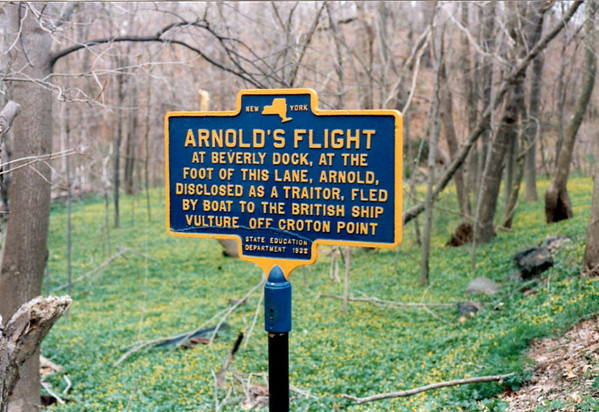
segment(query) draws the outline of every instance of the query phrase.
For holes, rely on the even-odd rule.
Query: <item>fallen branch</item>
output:
[[[237,338],[232,350],[228,355],[223,365],[219,371],[216,376],[216,385],[220,388],[226,388],[226,374],[228,369],[232,362],[234,356],[238,350],[242,340],[244,336],[243,332],[240,332]]]
[[[381,299],[376,297],[366,297],[362,298],[358,297],[347,297],[329,294],[319,294],[317,298],[331,298],[346,301],[364,302],[372,304],[379,307],[413,307],[422,309],[438,320],[445,323],[450,323],[446,319],[442,318],[429,308],[429,306],[446,307],[454,306],[456,304],[434,303],[425,303],[403,302],[390,301]]]
[[[41,386],[45,389],[48,394],[55,399],[58,404],[65,404],[66,402],[55,392],[53,390],[50,384],[42,379],[41,383]]]
[[[38,297],[22,305],[11,318],[5,326],[2,321],[0,316],[0,412],[6,412],[8,408],[8,400],[19,378],[20,368],[39,348],[43,340],[53,325],[67,309],[72,301],[69,296],[62,297],[50,297],[46,298]]]
[[[225,321],[229,314],[233,312],[236,308],[242,305],[255,291],[261,287],[263,287],[266,281],[266,277],[264,275],[260,281],[251,289],[246,293],[246,295],[225,311],[224,315],[222,316],[213,333],[208,344],[212,344],[217,333],[220,327]]]
[[[224,399],[220,402],[219,403],[218,394],[218,390],[219,386],[218,383],[218,379],[215,373],[211,369],[211,373],[215,382],[214,391],[214,399],[215,405],[214,410],[215,412],[219,412],[221,409],[227,402],[230,396],[233,391],[234,387],[232,386],[229,387]]]
[[[185,332],[174,336],[162,337],[150,340],[139,342],[131,346],[132,347],[115,362],[114,366],[117,366],[129,357],[147,347],[161,347],[173,345],[179,346],[186,343],[191,339],[195,337],[205,337],[208,333],[213,332],[216,328],[216,326],[205,328],[203,323],[203,325],[189,332]],[[209,322],[210,322],[217,317],[215,315]],[[220,325],[221,329],[224,325]]]
[[[455,306],[455,304],[445,303],[429,303],[407,302],[400,302],[384,300],[376,297],[366,297],[362,298],[349,296],[348,299],[349,301],[362,302],[373,304],[379,306],[385,305],[387,306],[410,307],[427,307],[431,306],[444,307],[450,307]],[[316,298],[329,298],[341,300],[345,300],[343,296],[329,294],[319,294]]]
[[[173,339],[178,339],[178,345],[182,344],[192,336],[206,327],[205,325],[210,324],[220,317],[218,324],[214,328],[208,345],[212,343],[216,334],[223,324],[228,315],[245,302],[252,293],[265,283],[266,279],[264,278],[256,285],[241,299],[237,300],[235,304],[229,308],[220,311],[209,320],[196,329],[190,332],[174,336],[164,337],[136,343],[124,354],[115,362],[114,366],[118,366],[129,357],[145,348],[154,346]]]
[[[260,294],[259,298],[251,325],[247,332],[247,337],[245,340],[244,345],[244,349],[247,349],[249,342],[256,324],[257,324],[258,318],[261,312],[260,311],[263,306],[262,303],[263,303],[263,299],[264,293]]]
[[[130,251],[128,249],[120,248],[118,252],[113,255],[100,264],[100,265],[84,274],[76,278],[71,281],[71,285],[75,283],[79,282],[88,278],[95,274],[97,272],[103,269],[109,265],[113,262],[119,257]],[[65,283],[53,289],[54,292],[67,288],[69,285],[69,283]]]
[[[213,332],[216,328],[216,326],[205,328],[206,329],[195,330],[193,334],[189,336],[189,331],[164,341],[154,346],[159,347],[167,347],[171,346],[180,347],[178,346],[190,347],[194,344],[199,343],[208,343],[207,336]],[[230,326],[226,323],[220,326],[221,329],[226,329]]]
[[[508,374],[485,376],[479,377],[467,378],[441,382],[436,383],[404,391],[379,394],[361,398],[345,394],[341,394],[342,397],[353,401],[359,404],[379,400],[411,396],[423,392],[435,389],[466,384],[498,381],[502,381],[507,378],[515,375],[513,372]]]

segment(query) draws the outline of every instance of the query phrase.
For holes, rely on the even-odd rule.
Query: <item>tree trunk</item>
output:
[[[573,215],[571,203],[567,191],[567,183],[576,137],[591,97],[595,81],[597,66],[595,51],[597,47],[597,30],[595,26],[595,16],[599,2],[595,0],[587,4],[584,41],[585,53],[585,67],[581,92],[576,102],[573,114],[565,134],[563,144],[559,154],[556,170],[552,180],[545,194],[545,213],[547,223],[552,223],[571,218]]]
[[[512,228],[513,219],[518,202],[521,184],[524,173],[526,151],[527,147],[527,143],[524,138],[524,131],[521,132],[521,138],[518,139],[518,127],[512,129],[514,144],[514,151],[516,151],[516,147],[519,139],[521,141],[521,154],[516,156],[516,153],[513,154],[513,178],[509,191],[506,191],[505,210],[505,215],[503,223],[503,227]],[[521,119],[521,125],[525,123],[528,118],[524,96],[524,92],[522,88],[522,84],[517,84],[516,89],[515,104],[520,113]]]
[[[511,164],[508,170],[511,174],[506,185],[506,191],[505,214],[503,226],[511,229],[518,201],[522,179],[525,174],[525,168],[529,167],[533,170],[526,170],[526,187],[529,201],[537,200],[536,193],[536,140],[540,132],[540,121],[539,116],[543,66],[543,55],[539,54],[532,63],[532,75],[530,99],[530,112],[527,110],[524,93],[520,86],[516,93],[517,99],[516,103],[520,111],[521,125],[521,139],[517,137],[515,129],[510,153],[508,159]],[[521,50],[520,57],[523,57],[528,49],[538,42],[542,35],[543,21],[544,14],[547,10],[545,3],[536,2],[528,5],[520,4],[520,9],[529,9],[527,12],[522,10],[521,14],[527,23],[523,31],[525,46]],[[520,155],[515,153],[520,139]]]
[[[504,196],[506,205],[514,187],[516,170],[516,163],[518,140],[518,126],[512,128],[508,134],[507,143],[507,148],[505,162],[504,192]]]
[[[71,296],[72,286],[72,189],[71,166],[71,157],[66,155],[65,162],[65,171],[66,198],[66,206],[67,224],[66,231],[67,243],[66,247],[67,269],[68,288],[67,293]],[[66,150],[70,149],[71,144],[70,133],[70,126],[71,120],[69,103],[65,102],[64,132],[64,147]],[[70,72],[69,64],[69,59],[65,57],[65,64],[67,72]],[[66,82],[67,88],[71,85],[68,76]],[[48,282],[48,291],[49,289],[49,280]]]
[[[525,183],[524,199],[527,201],[538,201],[538,196],[536,182],[536,154],[537,140],[541,133],[540,110],[541,94],[543,85],[542,80],[544,68],[544,54],[539,54],[533,62],[529,106],[527,122],[525,130],[526,152],[524,173]],[[544,21],[544,13],[540,8],[544,7],[542,3],[534,3],[533,13],[537,14],[532,18],[537,20],[534,28],[533,35],[528,43],[529,46],[537,42],[542,36]]]
[[[493,226],[505,157],[508,148],[509,142],[517,126],[518,110],[518,100],[517,93],[521,86],[519,84],[514,86],[511,93],[508,97],[505,112],[500,122],[499,128],[490,150],[482,178],[479,196],[477,204],[476,220],[474,230],[474,236],[476,244],[487,243],[491,241],[494,231]]]
[[[150,132],[151,118],[152,78],[150,75],[150,77],[147,84],[146,109],[144,139],[144,183],[146,202],[147,218],[148,222],[151,222],[151,213],[150,188],[149,172],[150,158]]]
[[[138,120],[138,88],[136,83],[131,86],[132,101],[131,104],[134,109],[129,112],[129,126],[127,134],[127,140],[125,149],[124,182],[124,190],[126,195],[132,195],[135,191],[134,177],[135,163],[137,148]]]
[[[584,270],[596,276],[599,276],[599,166],[596,162],[595,168],[594,183],[592,206],[587,229],[587,234],[584,258]],[[595,152],[599,151],[599,134],[596,138],[595,146],[597,150]]]
[[[429,282],[429,261],[431,241],[433,212],[433,193],[435,178],[436,154],[441,125],[440,120],[441,103],[440,99],[441,77],[443,54],[443,30],[434,26],[435,13],[431,22],[432,37],[433,63],[435,74],[432,103],[428,161],[428,174],[427,189],[425,201],[425,217],[422,247],[422,255],[420,267],[419,285],[427,285]]]
[[[516,160],[516,171],[515,182],[510,193],[507,194],[507,198],[506,205],[505,215],[503,223],[503,227],[508,228],[512,228],[513,219],[518,202],[518,198],[524,173],[525,161],[525,155],[520,154]],[[526,150],[526,146],[524,146],[524,150]]]
[[[485,51],[491,54],[495,52],[495,26],[496,14],[495,16],[496,4],[491,1],[480,8],[480,21],[484,23],[481,28],[481,33],[482,37],[480,41],[483,46]],[[493,87],[493,58],[489,56],[482,57],[481,78],[481,91],[483,107],[491,106],[492,93]],[[481,173],[478,177],[476,185],[480,192],[482,181],[482,175],[484,172],[492,137],[491,118],[485,121],[484,127],[484,131],[481,138],[481,144],[478,169]]]
[[[113,185],[114,221],[115,228],[120,228],[120,223],[119,197],[120,187],[120,164],[121,156],[120,152],[122,143],[123,127],[123,117],[122,110],[124,102],[125,93],[124,92],[124,74],[120,72],[116,75],[117,81],[117,126],[116,135],[114,140],[113,157],[114,155],[113,172]]]
[[[471,53],[470,49],[470,45],[467,34],[462,32],[461,37],[460,69],[462,77],[466,99],[464,99],[468,122],[466,136],[475,129],[479,112],[478,106],[480,98],[475,85],[480,67],[480,59],[476,53]],[[474,147],[466,163],[466,172],[463,173],[470,216],[472,213],[470,202],[470,197],[476,193],[478,178],[479,155],[477,147]],[[465,27],[469,27],[469,2],[461,2],[461,24]]]
[[[569,75],[565,75],[567,66],[569,67],[566,50],[567,52],[570,36],[570,31],[568,27],[565,28],[562,43],[562,47],[560,51],[560,69],[558,74],[557,97],[558,137],[556,142],[555,157],[553,160],[554,165],[557,166],[557,161],[565,136],[564,108],[566,107],[566,91],[572,71],[569,71]],[[562,11],[565,7],[564,3],[560,3]]]
[[[47,241],[50,205],[51,170],[43,161],[13,171],[9,190],[10,209],[0,268],[0,314],[6,319],[10,319],[19,306],[41,294],[43,275],[48,254]],[[14,138],[12,155],[14,159],[52,153],[52,96],[50,90],[31,81],[12,82],[12,99],[21,103],[21,114],[13,124]],[[40,19],[28,8],[34,8],[42,13],[46,5],[17,3],[5,5],[9,23],[9,31],[12,36],[10,58],[14,68],[25,78],[44,80],[50,73],[50,53],[52,42],[51,33],[40,26]],[[11,411],[32,412],[40,409],[39,356],[34,355],[23,366],[20,379],[17,383],[11,399]],[[17,42],[15,36],[20,34]]]
[[[478,115],[478,103],[479,97],[476,92],[475,82],[476,80],[476,69],[478,69],[478,55],[470,52],[469,40],[467,34],[462,33],[461,38],[461,51],[460,62],[462,79],[466,98],[466,110],[468,121],[468,133],[475,129]],[[461,2],[461,24],[465,27],[469,27],[469,2]],[[471,61],[471,58],[474,59],[474,65]],[[473,64],[475,68],[473,71]]]
[[[360,49],[360,53],[365,56],[363,71],[361,75],[362,78],[358,85],[360,104],[361,109],[374,109],[374,81],[373,72],[374,50],[374,32],[371,20],[370,13],[367,13],[364,9],[365,4],[356,0],[355,5],[358,17],[358,20],[361,24],[362,33],[358,34]]]
[[[445,86],[441,88],[440,93],[441,104],[440,109],[440,116],[451,159],[454,160],[459,150],[459,143],[457,138],[453,120],[453,98],[450,87]],[[472,215],[468,193],[464,181],[464,173],[462,168],[455,172],[454,178],[459,206],[463,221],[466,221]],[[440,83],[446,85],[447,81],[447,77],[445,71],[445,65],[441,63],[440,74]]]

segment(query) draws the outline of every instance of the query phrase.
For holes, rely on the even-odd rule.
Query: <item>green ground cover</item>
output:
[[[579,277],[593,184],[589,178],[575,178],[568,184],[576,217],[551,226],[545,225],[541,202],[520,204],[512,231],[500,231],[491,244],[478,248],[476,271],[471,270],[470,248],[447,248],[443,246],[459,219],[445,210],[456,208],[448,194],[436,213],[431,263],[431,285],[418,287],[420,249],[415,245],[413,224],[405,228],[403,244],[396,250],[356,250],[352,258],[350,293],[354,296],[371,296],[399,302],[454,303],[474,299],[485,305],[482,313],[461,323],[455,305],[447,307],[431,306],[433,314],[421,308],[392,309],[363,303],[351,303],[345,315],[340,300],[317,298],[322,293],[342,295],[343,283],[329,281],[330,248],[322,247],[316,264],[296,270],[291,277],[293,288],[293,330],[290,336],[290,382],[304,394],[293,393],[292,411],[316,411],[502,410],[504,405],[493,397],[505,388],[494,382],[435,390],[411,397],[358,405],[339,396],[343,393],[360,396],[406,389],[452,379],[513,372],[518,374],[506,384],[516,387],[528,377],[522,354],[531,339],[556,333],[599,310],[599,279]],[[104,200],[87,200],[73,204],[73,278],[89,273],[89,277],[74,284],[69,316],[60,320],[43,344],[43,354],[64,368],[47,379],[59,394],[66,386],[63,373],[71,379],[68,404],[52,406],[51,411],[215,411],[216,401],[224,402],[228,389],[215,390],[214,374],[219,370],[240,330],[247,335],[227,375],[231,392],[221,411],[241,411],[239,384],[232,376],[254,374],[252,382],[263,383],[262,374],[267,371],[267,348],[262,315],[261,288],[225,320],[231,326],[212,344],[174,350],[156,348],[139,352],[115,367],[115,362],[136,342],[174,335],[209,324],[214,315],[230,306],[229,299],[239,299],[261,280],[261,271],[251,263],[223,257],[216,241],[170,237],[165,231],[163,190],[151,192],[152,219],[149,223],[143,196],[122,198],[121,229],[107,228]],[[537,291],[526,296],[518,289],[521,284],[503,279],[514,270],[511,261],[515,252],[534,245],[550,235],[570,236],[574,240],[555,254],[556,265],[528,287]],[[64,205],[56,203],[52,210],[49,246],[49,281],[43,289],[54,291],[66,282],[66,211]],[[466,296],[463,289],[475,276],[485,276],[502,283],[502,291],[492,296]],[[101,265],[121,249],[126,251],[107,265]],[[257,324],[248,337],[257,312]]]

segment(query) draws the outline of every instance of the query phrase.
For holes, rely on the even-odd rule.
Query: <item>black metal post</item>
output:
[[[268,333],[269,395],[269,412],[289,412],[289,363],[288,336],[291,329],[291,286],[278,264],[271,271],[264,288],[265,302],[265,329]]]
[[[288,344],[288,332],[284,333],[268,333],[268,340],[269,370],[269,410],[272,412],[289,412],[289,367]]]

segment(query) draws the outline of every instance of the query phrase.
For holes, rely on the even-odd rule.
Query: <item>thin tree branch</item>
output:
[[[263,287],[266,281],[266,277],[264,275],[263,278],[239,300],[236,303],[226,310],[224,314],[215,328],[209,340],[209,344],[212,344],[215,338],[217,333],[230,313],[231,313],[238,307],[242,304],[247,301],[247,300],[255,291],[261,287]]]
[[[55,288],[53,288],[53,292],[61,290],[73,284],[86,279],[93,275],[97,272],[107,267],[119,257],[123,255],[130,250],[122,248],[118,250],[118,252],[107,259],[95,268],[80,276],[72,280],[71,282],[63,284]]]
[[[139,42],[143,43],[150,42],[154,42],[180,45],[196,53],[214,66],[222,70],[230,73],[248,82],[256,87],[263,87],[263,84],[251,76],[237,64],[240,70],[238,71],[224,65],[211,58],[198,48],[186,42],[175,39],[162,37],[173,28],[186,27],[198,27],[207,31],[221,43],[226,40],[237,41],[234,39],[229,39],[218,36],[208,25],[195,20],[194,22],[180,22],[171,24],[166,26],[153,35],[143,36],[129,35],[96,39],[77,44],[54,53],[50,58],[50,67],[54,66],[58,60],[74,52],[103,44],[125,42]],[[237,63],[230,57],[230,49],[224,48],[233,63]]]
[[[362,298],[349,296],[347,301],[362,302],[378,305],[382,305],[402,307],[426,307],[431,306],[444,307],[448,307],[455,306],[455,304],[447,303],[430,303],[408,302],[400,302],[385,300],[375,297],[366,297]],[[344,300],[344,296],[323,293],[318,295],[317,294],[317,298],[330,298],[340,300]]]
[[[298,58],[294,65],[292,72],[290,77],[289,86],[293,86],[294,84],[302,61],[313,36],[319,24],[321,14],[325,7],[325,2],[323,2],[316,15],[310,28],[307,33],[306,38],[302,47]]]
[[[241,305],[250,295],[260,287],[264,285],[266,278],[263,276],[262,280],[251,289],[243,298],[238,300],[235,305],[229,308],[221,310],[210,319],[199,327],[190,332],[186,332],[175,336],[163,337],[136,343],[113,364],[117,366],[134,354],[147,347],[156,345],[167,341],[178,340],[180,345],[181,344],[188,340],[191,336],[205,328],[205,325],[209,324],[219,317],[221,318],[216,327],[214,327],[213,334],[211,337],[210,343],[212,343],[215,335],[222,325],[227,316],[235,309]]]
[[[6,166],[16,164],[16,165],[7,170],[0,170],[0,176],[6,174],[13,172],[16,170],[33,165],[33,164],[41,162],[45,162],[63,157],[68,156],[79,153],[73,149],[67,149],[67,150],[36,156],[29,156],[17,159],[5,163],[1,166]]]
[[[61,27],[65,22],[69,21],[71,17],[73,12],[75,9],[79,4],[78,2],[69,2],[64,4],[62,13],[60,17],[57,21],[53,23],[53,29],[55,30]]]
[[[509,373],[507,374],[486,376],[460,379],[448,381],[440,382],[404,391],[379,394],[361,398],[345,394],[340,395],[344,398],[355,401],[356,403],[360,404],[379,400],[411,396],[422,392],[447,387],[466,384],[487,382],[498,381],[502,381],[516,374],[513,373]]]

